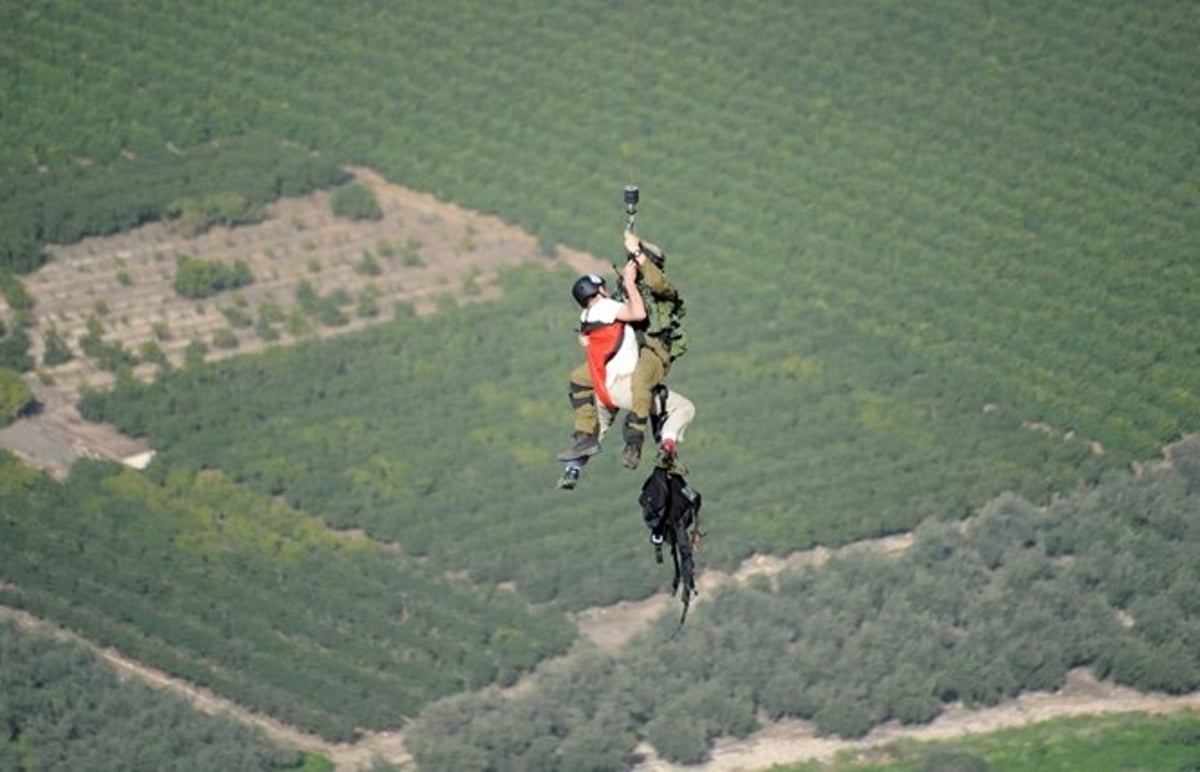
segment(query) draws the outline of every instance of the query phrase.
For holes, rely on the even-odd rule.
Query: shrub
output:
[[[230,349],[238,347],[238,339],[235,333],[229,328],[223,328],[214,332],[213,339],[214,346],[224,349]]]
[[[379,264],[376,258],[371,252],[364,250],[360,260],[355,266],[354,270],[361,275],[372,276],[378,276],[382,272]]]
[[[35,364],[32,357],[28,354],[29,340],[28,335],[24,327],[18,326],[6,332],[6,327],[0,322],[0,367],[5,367],[22,372],[32,370]]]
[[[230,325],[235,328],[247,328],[251,326],[252,321],[248,314],[240,308],[234,307],[227,307],[220,310]]]
[[[45,348],[43,355],[43,365],[50,367],[56,366],[71,360],[74,356],[69,346],[56,328],[50,328],[46,333],[44,342]]]
[[[157,342],[153,340],[148,340],[141,343],[138,349],[138,355],[141,361],[164,365],[168,363],[167,357]]]
[[[0,292],[9,306],[15,311],[27,311],[33,309],[33,300],[22,283],[9,273],[0,273]]]
[[[698,764],[706,760],[709,754],[707,733],[704,723],[681,711],[668,710],[651,719],[645,728],[646,738],[663,758],[677,764]]]
[[[203,363],[209,350],[208,346],[202,341],[198,339],[193,339],[185,349],[184,354],[185,364],[190,365]]]
[[[363,289],[359,294],[357,298],[357,315],[361,318],[369,318],[378,316],[380,312],[378,301],[377,299],[378,291],[369,287]]]
[[[20,415],[33,398],[32,392],[16,371],[6,368],[0,367],[0,423],[7,424]]]
[[[845,738],[857,738],[865,736],[874,724],[867,706],[864,701],[844,690],[834,694],[828,702],[821,707],[816,714],[815,721],[818,733],[823,736],[834,735]]]
[[[264,341],[271,342],[279,339],[280,335],[266,315],[260,314],[255,324],[254,330],[257,337]]]
[[[1188,492],[1192,494],[1200,493],[1200,435],[1193,435],[1172,446],[1170,458],[1174,466],[1185,480]]]
[[[351,184],[335,191],[332,197],[332,210],[336,216],[354,220],[382,220],[383,214],[372,190],[363,184]]]
[[[263,219],[265,210],[262,206],[237,193],[216,193],[201,197],[183,197],[170,204],[166,209],[167,216],[175,221],[182,232],[190,236],[195,236],[216,225],[234,226],[258,222]]]
[[[176,292],[185,297],[197,299],[211,296],[225,290],[247,285],[254,281],[248,265],[241,261],[236,261],[232,267],[219,260],[208,260],[185,256],[180,258],[173,286]]]

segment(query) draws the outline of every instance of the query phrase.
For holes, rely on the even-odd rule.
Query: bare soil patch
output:
[[[101,325],[104,340],[137,355],[144,345],[155,344],[174,365],[182,364],[186,348],[195,340],[208,345],[207,359],[214,360],[314,338],[344,334],[392,319],[399,305],[421,314],[432,313],[443,303],[461,304],[499,297],[498,274],[519,264],[567,265],[577,272],[605,270],[607,264],[585,254],[557,247],[549,256],[533,236],[504,222],[392,184],[368,169],[351,169],[356,182],[371,188],[384,215],[380,221],[352,221],[333,216],[329,191],[275,202],[262,223],[232,229],[219,227],[191,239],[180,234],[170,224],[154,223],[121,234],[48,248],[53,260],[23,281],[35,304],[30,351],[40,363],[52,330],[64,340],[75,355],[71,362],[44,368],[27,380],[45,410],[0,431],[0,446],[62,477],[78,457],[125,459],[148,450],[147,445],[81,419],[74,407],[83,389],[110,387],[114,376],[83,355],[79,342],[92,323]],[[244,288],[202,300],[181,298],[173,289],[177,258],[185,256],[247,265],[256,280]],[[298,313],[297,289],[305,281],[322,297],[341,292],[352,301],[343,307],[346,323],[329,327]],[[305,329],[277,321],[272,326],[279,339],[264,341],[253,324],[263,315],[273,313],[303,319]],[[148,381],[155,376],[157,365],[139,364],[134,374]],[[369,295],[378,314],[364,313],[359,301]],[[216,335],[232,336],[237,345],[225,348],[216,343]]]
[[[773,723],[743,740],[719,740],[713,750],[710,761],[701,765],[685,767],[668,763],[654,757],[652,749],[646,748],[648,760],[636,768],[641,772],[728,772],[765,769],[777,764],[832,760],[837,753],[848,750],[864,753],[904,740],[945,741],[969,735],[1019,727],[1058,718],[1128,712],[1163,714],[1189,709],[1200,709],[1200,694],[1177,696],[1144,694],[1133,690],[1097,681],[1089,671],[1082,669],[1070,672],[1063,688],[1053,693],[1029,693],[989,709],[970,710],[960,705],[952,706],[930,724],[920,726],[882,725],[860,740],[846,740],[818,736],[812,722],[792,720]]]
[[[89,320],[99,320],[106,339],[136,353],[142,344],[154,341],[174,364],[182,363],[184,349],[195,339],[209,344],[211,360],[313,337],[343,334],[392,318],[396,305],[406,305],[419,314],[433,312],[441,302],[466,303],[498,297],[497,274],[522,263],[569,264],[596,270],[605,264],[577,253],[544,254],[534,237],[497,219],[391,184],[369,169],[353,169],[354,181],[371,189],[384,215],[380,221],[353,221],[333,216],[329,191],[270,204],[265,222],[231,229],[219,226],[191,239],[181,235],[169,223],[154,223],[120,234],[49,248],[53,259],[24,282],[36,305],[32,349],[40,361],[46,333],[53,327],[73,349],[77,359],[44,371],[61,390],[72,391],[83,385],[103,386],[112,379],[82,356],[77,341],[87,333]],[[342,290],[355,300],[365,291],[373,292],[379,315],[360,315],[352,304],[346,307],[347,323],[325,328],[312,319],[303,333],[277,322],[278,342],[263,341],[252,327],[237,327],[224,313],[232,308],[255,321],[271,303],[287,314],[297,308],[296,288],[305,280],[323,297]],[[246,264],[256,280],[246,287],[202,300],[188,300],[173,290],[177,259],[184,256]],[[213,334],[226,329],[236,337],[236,348],[213,346]],[[147,364],[137,371],[149,377],[154,368]]]

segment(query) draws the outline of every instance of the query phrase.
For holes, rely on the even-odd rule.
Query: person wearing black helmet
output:
[[[611,297],[603,278],[595,274],[588,274],[578,277],[572,286],[572,297],[582,309],[580,316],[579,341],[586,351],[585,362],[575,369],[570,376],[569,396],[574,415],[574,441],[571,447],[558,454],[558,459],[564,461],[588,457],[601,451],[598,439],[599,423],[596,401],[611,408],[613,404],[607,390],[607,374],[609,363],[615,359],[616,371],[635,368],[638,355],[636,334],[629,323],[644,320],[646,315],[643,299],[636,282],[637,264],[628,260],[620,273],[624,300],[619,301]]]
[[[648,252],[635,234],[627,231],[624,238],[628,259],[622,271],[623,302],[610,297],[603,278],[591,273],[577,278],[572,287],[572,296],[583,309],[580,318],[580,341],[587,351],[586,362],[571,373],[569,394],[574,416],[574,444],[556,456],[567,465],[558,486],[573,489],[586,459],[600,451],[599,436],[607,431],[619,407],[628,411],[623,433],[627,444],[623,458],[626,467],[636,468],[651,409],[652,389],[664,388],[668,414],[674,409],[674,420],[663,428],[663,453],[673,457],[676,441],[694,414],[694,408],[685,397],[665,391],[664,381],[671,357],[663,342],[646,335],[653,328],[640,284],[649,284],[648,292],[667,290],[674,296],[674,291],[652,259],[662,251]]]

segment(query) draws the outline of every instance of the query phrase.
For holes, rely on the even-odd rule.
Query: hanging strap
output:
[[[627,104],[625,111],[626,123],[626,145],[622,148],[625,164],[625,176],[631,185],[636,185],[636,160],[635,156],[636,142],[635,94],[637,49],[636,42],[636,0],[627,0],[627,34],[628,50],[626,58]],[[629,229],[632,230],[633,219],[631,214],[629,220]]]

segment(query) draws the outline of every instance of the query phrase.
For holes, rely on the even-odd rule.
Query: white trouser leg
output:
[[[617,415],[617,410],[610,409],[604,405],[597,398],[596,403],[596,408],[598,413],[599,427],[598,441],[604,440],[603,439],[611,427]]]
[[[661,432],[663,440],[671,439],[677,442],[682,441],[686,429],[695,417],[695,407],[691,400],[674,390],[668,389],[666,404],[667,416]],[[619,409],[631,410],[632,403],[631,377],[624,377],[618,379],[609,389],[609,395]],[[602,438],[612,425],[617,412],[607,408],[597,399],[597,406],[600,422],[600,437]]]
[[[693,403],[686,397],[673,390],[669,390],[666,402],[667,415],[661,431],[662,440],[669,440],[682,441],[686,429],[695,417],[695,408]]]

